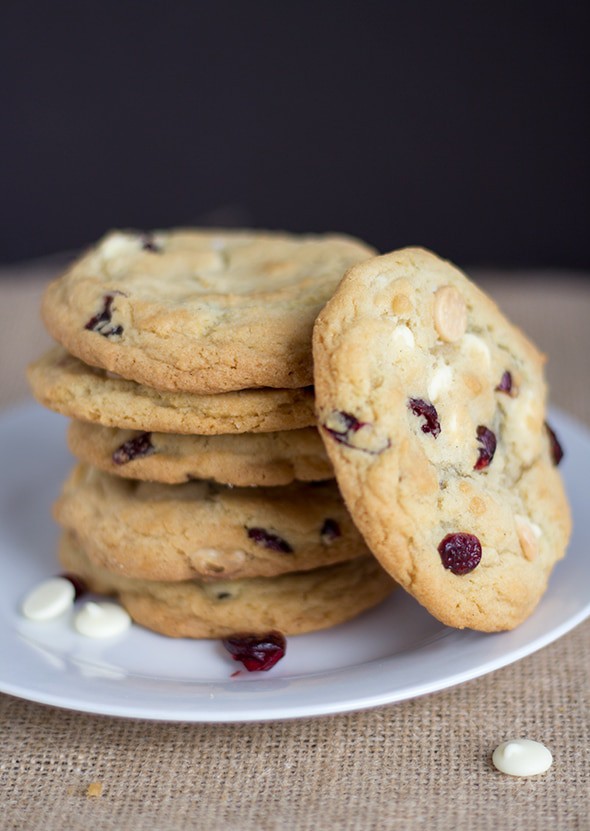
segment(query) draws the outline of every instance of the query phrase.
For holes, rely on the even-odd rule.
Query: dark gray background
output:
[[[588,266],[589,209],[588,4],[529,2],[253,2],[39,0],[1,3],[0,60],[2,67],[2,221],[0,225],[0,256],[5,262],[85,245],[113,226],[146,228],[190,223],[239,224],[304,231],[342,230],[361,236],[383,250],[410,243],[422,243],[459,262],[472,264]]]

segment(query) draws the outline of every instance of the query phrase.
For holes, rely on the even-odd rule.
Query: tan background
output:
[[[414,828],[555,831],[590,828],[590,620],[556,643],[517,664],[461,686],[422,698],[367,712],[292,722],[238,725],[159,724],[121,720],[62,711],[0,695],[0,829],[91,831],[206,829],[210,830],[339,829],[403,831]],[[590,284],[580,275],[548,272],[540,274],[479,274],[480,281],[550,356],[548,372],[553,402],[590,424]],[[42,286],[56,265],[45,262],[0,271],[0,407],[27,398],[23,367],[47,343],[37,313]],[[490,754],[498,742],[517,735],[544,741],[554,753],[555,763],[545,776],[529,780],[506,777],[491,768]],[[94,781],[103,783],[102,796],[87,797],[87,786]]]

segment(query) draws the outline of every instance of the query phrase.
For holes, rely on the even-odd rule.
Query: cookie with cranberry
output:
[[[351,269],[317,320],[314,332],[315,385],[318,422],[341,489],[353,519],[371,549],[391,575],[439,619],[450,626],[492,631],[514,628],[532,612],[544,591],[553,565],[564,554],[570,531],[569,511],[560,477],[555,468],[550,434],[545,426],[546,389],[543,374],[544,358],[527,338],[505,318],[495,304],[453,265],[420,248],[408,248],[378,257]]]
[[[28,368],[28,379],[34,395],[44,406],[70,417],[105,426],[135,430],[208,435],[289,430],[315,425],[313,387],[292,390],[268,389],[236,391],[215,395],[200,395],[182,392],[163,392],[89,366],[58,346],[51,349]]]
[[[169,485],[118,478],[80,463],[72,472],[55,506],[55,517],[63,527],[76,533],[90,559],[112,571],[128,576],[153,580],[176,581],[195,578],[212,579],[258,576],[268,577],[294,571],[303,571],[369,554],[344,505],[335,482],[317,483],[296,483],[278,488],[241,488],[219,485],[209,481],[197,480],[178,485]]]
[[[109,473],[127,478],[173,484],[181,483],[193,479],[210,479],[220,483],[238,486],[275,486],[289,484],[294,481],[316,481],[332,479],[334,474],[318,432],[314,427],[277,432],[208,436],[122,430],[74,420],[68,429],[68,442],[71,452],[79,459]]]
[[[102,568],[86,556],[78,540],[72,535],[63,535],[60,546],[59,558],[64,568],[82,577],[91,591],[117,595],[134,620],[147,628],[171,637],[217,638],[239,633],[264,634],[275,629],[287,635],[295,635],[327,628],[351,619],[381,602],[395,590],[395,584],[373,557],[367,556],[309,571],[286,574],[271,578],[251,578],[205,582],[195,579],[174,583],[133,579]]]
[[[183,229],[146,234],[116,231],[107,235],[46,289],[42,308],[43,318],[52,336],[85,362],[158,389],[206,394],[260,387],[299,388],[312,383],[311,337],[314,318],[333,292],[347,268],[373,255],[374,251],[360,241],[337,235],[305,236],[268,232]]]

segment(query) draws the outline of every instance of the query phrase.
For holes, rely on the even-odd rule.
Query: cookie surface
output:
[[[41,312],[51,335],[81,360],[158,389],[208,394],[258,387],[299,388],[312,383],[311,334],[316,315],[331,295],[348,267],[373,255],[373,250],[359,241],[342,236],[298,236],[281,233],[210,230],[175,230],[150,234],[111,232],[47,288]]]
[[[282,431],[315,425],[313,388],[289,390],[269,389],[240,391],[215,395],[199,395],[187,393],[160,392],[149,387],[118,377],[110,377],[105,371],[88,366],[57,345],[28,367],[28,377],[33,393],[39,402],[51,409],[70,417],[106,426],[148,431],[209,435],[232,433]]]
[[[261,576],[268,577],[294,571],[302,571],[352,559],[369,553],[350,518],[334,481],[325,483],[297,483],[279,488],[234,488],[203,481],[172,485],[142,482],[114,477],[80,463],[72,472],[55,507],[55,517],[60,524],[77,534],[88,556],[97,563],[126,576],[155,580],[174,581],[197,578],[212,579]]]
[[[135,580],[111,572],[93,563],[84,553],[78,541],[71,535],[64,535],[60,543],[59,559],[64,568],[81,576],[92,591],[117,595],[135,621],[148,628],[172,637],[215,638],[238,633],[264,634],[273,629],[292,635],[324,629],[351,619],[385,599],[395,589],[395,584],[373,557],[364,557],[311,571],[288,574],[273,578],[256,578],[207,582],[193,580],[176,583]]]
[[[68,442],[71,452],[80,460],[109,473],[127,478],[173,484],[182,483],[192,479],[210,479],[220,483],[238,486],[276,486],[289,484],[294,481],[316,481],[332,479],[334,475],[318,430],[313,428],[267,433],[207,436],[132,431],[104,427],[74,420],[68,429]]]
[[[446,625],[493,631],[513,628],[531,613],[544,591],[553,565],[564,553],[570,531],[569,512],[561,480],[551,458],[549,435],[544,425],[546,392],[542,368],[544,358],[519,330],[508,322],[493,302],[452,265],[423,250],[409,248],[379,257],[350,270],[317,320],[313,336],[317,410],[321,433],[349,510],[369,546],[390,574]]]

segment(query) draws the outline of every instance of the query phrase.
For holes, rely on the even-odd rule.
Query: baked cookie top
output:
[[[355,558],[369,553],[346,509],[335,482],[317,483],[295,483],[279,488],[234,488],[200,480],[177,485],[151,483],[119,478],[81,464],[72,471],[55,506],[55,517],[62,526],[77,533],[89,558],[110,570],[132,577],[169,581],[263,576],[268,577],[289,572],[307,570]]]
[[[79,459],[109,473],[127,478],[173,484],[181,483],[193,479],[211,479],[219,483],[237,486],[275,486],[289,484],[294,481],[316,481],[332,479],[334,474],[317,429],[311,428],[265,433],[247,433],[232,435],[206,436],[123,430],[75,420],[69,426],[68,443],[71,451]]]
[[[316,322],[313,340],[317,411],[320,428],[345,501],[366,542],[391,575],[439,619],[448,625],[493,631],[513,628],[530,614],[543,593],[553,564],[563,555],[570,531],[569,511],[559,475],[552,460],[552,439],[544,425],[546,389],[542,370],[544,358],[517,328],[508,322],[494,303],[455,267],[423,249],[408,248],[373,259],[350,270]]]
[[[42,309],[44,321],[52,336],[83,361],[159,389],[207,394],[257,387],[296,388],[312,384],[311,335],[315,318],[348,267],[373,255],[374,251],[362,242],[341,235],[305,236],[269,232],[183,229],[146,234],[116,231],[109,233],[46,289]]]
[[[290,390],[270,389],[245,390],[213,395],[200,395],[182,392],[162,392],[89,366],[73,356],[60,346],[55,346],[28,368],[28,379],[34,395],[44,406],[70,417],[106,426],[137,430],[212,435],[229,433],[266,432],[295,429],[315,424],[313,387]]]
[[[272,630],[294,635],[326,628],[350,619],[385,599],[395,589],[395,584],[372,556],[366,556],[339,564],[302,572],[291,573],[272,578],[252,578],[206,582],[192,580],[175,583],[131,579],[98,566],[87,557],[74,535],[64,535],[60,543],[60,561],[65,568],[81,576],[93,592],[117,594],[135,621],[153,630],[172,637],[215,638],[238,633],[264,634]]]

